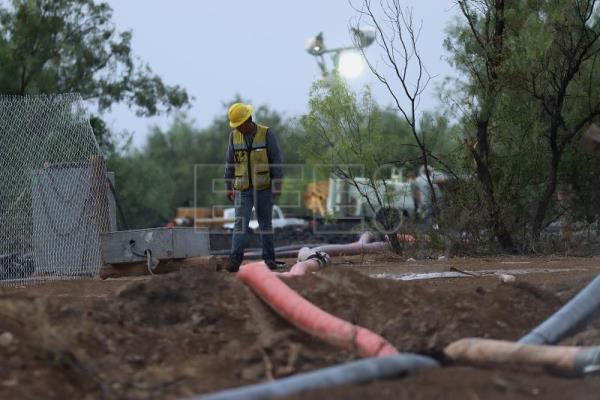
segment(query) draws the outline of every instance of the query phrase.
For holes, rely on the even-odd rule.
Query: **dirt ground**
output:
[[[66,281],[21,288],[0,288],[0,398],[175,399],[281,377],[355,359],[357,355],[321,343],[287,324],[230,274],[199,267],[161,276],[99,280]],[[519,338],[561,306],[600,271],[600,258],[522,257],[484,258],[460,258],[412,261],[389,255],[337,258],[331,267],[315,274],[285,280],[303,296],[333,314],[381,334],[400,350],[433,356],[445,364],[441,369],[422,371],[412,376],[305,393],[292,398],[489,399],[562,399],[567,396],[578,399],[596,399],[600,390],[600,377],[562,378],[541,370],[474,368],[450,364],[442,357],[442,349],[451,342],[462,337],[481,337],[513,340]],[[451,267],[482,275],[422,280],[399,280],[375,278],[429,272],[449,272]],[[594,323],[566,343],[584,345],[600,344],[600,323]],[[503,284],[493,271],[513,272],[517,281]]]

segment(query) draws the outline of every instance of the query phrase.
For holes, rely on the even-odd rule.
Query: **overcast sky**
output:
[[[208,125],[216,115],[224,113],[223,102],[227,102],[239,94],[256,105],[266,104],[288,116],[296,116],[306,111],[309,87],[320,73],[314,58],[303,49],[306,40],[322,31],[328,48],[351,44],[347,27],[356,14],[346,0],[250,0],[108,0],[114,10],[114,20],[118,30],[133,30],[133,52],[169,84],[180,84],[195,98],[188,113],[200,128]],[[421,104],[422,109],[434,109],[440,105],[435,96],[435,86],[443,77],[455,74],[444,60],[443,42],[446,28],[457,13],[453,0],[404,0],[402,4],[413,9],[415,19],[424,22],[419,44],[425,63],[430,73],[437,76]],[[135,145],[142,145],[152,124],[167,127],[173,116],[140,119],[125,107],[116,107],[108,118],[112,128],[118,131],[127,130],[133,133]],[[362,76],[350,81],[355,90],[371,84],[377,102],[385,105],[390,104],[391,100],[384,88],[366,71]],[[369,57],[377,58],[381,53],[375,45],[366,50]]]

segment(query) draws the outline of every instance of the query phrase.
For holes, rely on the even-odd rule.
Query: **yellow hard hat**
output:
[[[228,114],[229,121],[232,128],[236,128],[246,122],[253,112],[253,106],[248,104],[239,103],[235,103],[229,107]]]

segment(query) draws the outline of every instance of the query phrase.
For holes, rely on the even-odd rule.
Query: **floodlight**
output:
[[[355,51],[343,51],[339,56],[337,68],[341,75],[347,78],[356,78],[363,72],[364,68],[364,63],[361,54]]]
[[[356,45],[361,48],[365,48],[371,45],[375,41],[376,37],[376,32],[374,28],[368,27],[361,28],[352,28],[352,31]]]
[[[326,48],[322,31],[316,36],[305,41],[305,50],[316,58],[319,67],[323,77],[327,77],[329,73],[324,56],[326,54],[331,54],[335,69],[343,76],[347,78],[354,78],[361,74],[364,68],[364,63],[362,58],[356,50],[362,50],[372,44],[376,38],[376,30],[367,26],[366,28],[352,28],[353,42],[353,46],[348,46],[332,48]]]
[[[305,44],[305,50],[310,54],[314,56],[318,56],[323,54],[326,49],[324,44],[323,33],[321,32],[316,36],[308,39]]]

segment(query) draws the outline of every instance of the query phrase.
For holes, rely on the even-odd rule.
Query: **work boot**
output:
[[[234,273],[238,272],[240,267],[240,263],[235,262],[231,260],[228,260],[225,264],[224,269],[228,271],[229,272]]]
[[[270,270],[284,269],[282,268],[285,268],[287,266],[285,262],[278,261],[272,260],[266,260],[264,261]]]
[[[278,266],[275,260],[264,260],[265,264],[267,265],[270,270],[275,270],[279,267]]]

